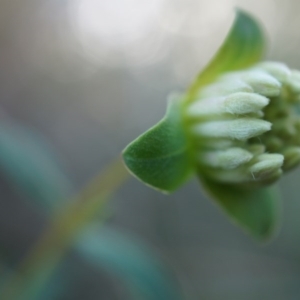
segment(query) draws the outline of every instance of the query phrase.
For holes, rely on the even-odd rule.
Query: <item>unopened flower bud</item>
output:
[[[256,67],[257,68],[265,71],[274,77],[279,81],[284,83],[290,75],[291,73],[290,69],[284,64],[279,62],[272,62],[266,61],[268,62],[263,62],[258,64]]]
[[[245,114],[258,112],[269,103],[269,99],[265,97],[258,94],[252,93],[238,92],[240,93],[235,93],[230,95],[226,97],[225,102],[224,100],[225,111],[232,114]]]
[[[279,168],[271,174],[267,175],[269,176],[256,182],[252,184],[255,186],[263,186],[270,185],[276,182],[280,178],[283,173],[282,168]]]
[[[266,143],[266,145],[269,151],[274,152],[276,152],[280,150],[284,145],[284,144],[280,138],[276,136],[272,136],[268,138],[265,143]]]
[[[192,131],[196,134],[203,137],[222,138],[229,138],[239,140],[246,140],[253,137],[260,135],[267,131],[271,130],[271,123],[263,120],[251,118],[239,118],[234,120],[216,121],[212,121],[198,124],[193,127]]]
[[[285,170],[286,171],[291,169],[298,165],[300,162],[300,147],[289,147],[282,152],[282,153],[284,156],[284,161],[283,170]]]
[[[274,171],[275,172],[282,167],[284,159],[284,156],[280,154],[261,154],[261,155],[257,157],[257,162],[250,167],[249,170],[255,179],[264,179],[269,177],[273,175]]]
[[[280,94],[281,84],[278,80],[265,72],[261,71],[252,71],[243,75],[242,76],[243,80],[251,86],[256,93],[269,97],[272,97],[277,96]]]
[[[291,74],[287,80],[287,85],[293,93],[299,94],[300,92],[300,72],[295,70],[294,69],[291,73]]]
[[[201,90],[199,97],[202,98],[228,95],[233,93],[240,92],[250,93],[254,92],[252,87],[248,84],[242,80],[238,78],[233,78],[225,81],[227,82],[225,83],[221,81],[217,83],[208,86]]]
[[[277,134],[277,136],[282,138],[284,139],[289,138],[296,135],[297,133],[297,131],[292,121],[288,119],[282,119],[284,120],[279,120],[276,122],[275,123],[273,127],[273,131]]]
[[[265,62],[252,67],[251,69],[224,74],[214,83],[204,88],[197,99],[188,105],[186,112],[190,132],[197,146],[197,161],[205,174],[212,179],[220,182],[248,186],[262,186],[273,183],[281,176],[283,170],[289,170],[300,163],[300,119],[296,111],[296,99],[300,98],[300,71],[290,71],[285,64],[270,62]]]
[[[217,114],[227,113],[235,115],[240,115],[252,113],[260,113],[260,110],[264,107],[269,103],[269,99],[263,96],[252,93],[238,92],[225,96],[215,97],[202,99],[191,104],[187,111],[188,115],[192,117],[202,117]]]
[[[216,168],[229,169],[233,169],[238,167],[239,166],[248,162],[252,159],[253,155],[248,151],[244,149],[240,148],[229,148],[229,149],[217,151],[212,151],[204,153],[200,156],[201,162],[206,165]]]

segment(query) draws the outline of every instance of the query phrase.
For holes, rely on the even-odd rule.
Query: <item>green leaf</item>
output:
[[[169,106],[165,117],[156,125],[140,136],[130,144],[126,148],[123,153],[124,162],[131,173],[145,183],[162,191],[169,192],[173,191],[186,181],[190,174],[192,169],[192,165],[190,159],[189,146],[184,129],[181,113],[181,102],[176,99],[169,101]]]
[[[54,209],[60,206],[61,202],[69,197],[71,192],[71,184],[57,161],[56,157],[51,150],[48,144],[38,135],[29,129],[14,122],[8,120],[0,122],[0,170],[6,177],[16,190],[27,196],[28,199],[37,203],[47,209]]]
[[[264,241],[271,238],[276,231],[279,217],[280,207],[280,203],[277,189],[275,187],[247,189],[232,185],[226,184],[221,184],[210,180],[206,178],[201,178],[201,181],[208,194],[212,197],[229,216],[232,220],[243,228],[252,235],[259,240]]]
[[[108,271],[120,277],[134,292],[140,294],[137,299],[154,300],[178,300],[182,299],[182,292],[174,275],[165,263],[160,259],[145,245],[139,240],[123,232],[121,233],[111,228],[103,228],[99,230],[95,227],[87,229],[78,240],[76,250],[89,262],[94,266],[104,268]]]
[[[21,295],[16,296],[14,295],[4,296],[3,291],[5,291],[5,279],[3,286],[0,285],[0,293],[4,299],[25,300],[43,300],[64,299],[69,294],[66,294],[74,288],[74,283],[72,286],[72,275],[70,271],[71,267],[66,262],[62,262],[55,271],[46,283],[43,282],[45,274],[47,270],[42,268],[34,279],[29,281],[25,288],[22,291]],[[11,274],[7,274],[6,276],[11,276]]]
[[[265,36],[258,22],[251,16],[245,12],[240,10],[237,10],[235,21],[228,35],[220,48],[214,57],[202,72],[198,76],[190,88],[187,101],[193,101],[200,87],[210,83],[219,75],[225,72],[242,69],[246,68],[261,60],[264,53],[265,45]]]

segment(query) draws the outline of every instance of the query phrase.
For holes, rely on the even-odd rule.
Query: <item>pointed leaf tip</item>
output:
[[[165,192],[169,192],[173,191],[185,182],[191,172],[191,166],[188,145],[182,122],[181,111],[181,102],[177,99],[170,101],[166,116],[156,125],[140,136],[127,146],[123,152],[123,158],[126,165],[130,172],[140,180],[154,188],[158,189]]]
[[[226,38],[216,54],[203,71],[199,74],[190,88],[186,102],[190,102],[193,101],[200,88],[210,83],[219,75],[225,72],[247,68],[261,60],[263,56],[266,42],[264,33],[258,21],[249,14],[242,10],[238,9],[237,8],[235,20]]]
[[[276,234],[280,217],[280,203],[277,189],[274,187],[246,189],[247,188],[239,188],[233,185],[216,183],[206,178],[201,178],[204,189],[229,217],[232,221],[249,233],[260,242],[265,242],[271,239]]]

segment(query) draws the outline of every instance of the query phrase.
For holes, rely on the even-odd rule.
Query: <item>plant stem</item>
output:
[[[62,258],[65,252],[79,232],[97,215],[104,209],[108,201],[109,197],[128,177],[128,173],[120,157],[114,161],[102,172],[95,178],[63,209],[54,216],[48,227],[37,242],[25,257],[16,270],[6,281],[1,294],[1,300],[23,299],[29,286],[33,285],[30,294],[31,296],[25,299],[34,299],[32,293],[36,294],[47,281]]]

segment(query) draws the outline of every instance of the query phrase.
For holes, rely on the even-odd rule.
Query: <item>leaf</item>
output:
[[[202,72],[198,76],[191,86],[187,96],[187,102],[193,101],[197,93],[201,87],[210,83],[219,75],[225,72],[243,69],[248,67],[261,60],[264,53],[265,45],[265,36],[259,24],[252,16],[241,10],[237,10],[235,21],[230,31],[222,45],[214,57]]]
[[[182,293],[176,280],[170,269],[155,255],[139,240],[135,239],[129,235],[107,227],[99,230],[96,227],[87,229],[78,240],[76,244],[76,248],[83,257],[94,266],[104,268],[111,273],[119,276],[131,288],[141,296],[143,296],[136,299],[155,300],[178,300],[182,299]]]
[[[160,122],[136,139],[126,147],[123,153],[124,161],[129,170],[140,180],[149,185],[162,191],[169,192],[173,191],[186,181],[190,174],[192,169],[192,165],[190,159],[189,146],[184,129],[181,113],[181,102],[177,100],[171,100],[166,115]]]
[[[61,204],[60,202],[69,197],[71,190],[71,185],[57,161],[57,159],[50,149],[49,145],[38,135],[29,129],[12,122],[1,121],[0,126],[0,170],[13,185],[17,190],[26,195],[28,199],[32,200],[48,209],[53,209]]]
[[[280,203],[277,189],[273,187],[264,188],[248,189],[226,184],[221,184],[210,180],[206,178],[200,178],[208,194],[212,197],[229,216],[232,220],[243,228],[257,239],[263,241],[271,238],[275,233],[277,226],[279,217]]]

